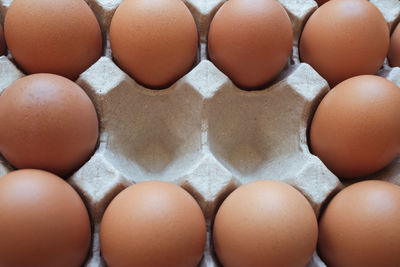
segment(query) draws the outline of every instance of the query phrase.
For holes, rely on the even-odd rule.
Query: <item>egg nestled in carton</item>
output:
[[[293,41],[292,54],[288,64],[275,80],[262,90],[246,91],[240,89],[207,58],[207,34],[213,17],[225,1],[213,0],[200,1],[190,0],[184,1],[194,18],[199,34],[199,48],[194,66],[186,75],[164,90],[153,90],[145,88],[121,70],[113,58],[110,44],[109,31],[112,18],[121,1],[87,0],[100,25],[105,46],[101,58],[80,75],[76,83],[83,88],[95,105],[100,122],[100,132],[99,143],[93,156],[67,180],[80,194],[89,210],[92,226],[92,244],[85,266],[106,266],[100,251],[99,233],[101,220],[107,206],[116,195],[131,184],[151,180],[161,180],[175,183],[189,192],[198,202],[206,219],[208,232],[205,252],[199,266],[216,266],[220,264],[215,255],[211,234],[214,217],[223,200],[237,187],[255,180],[268,179],[283,181],[293,186],[305,196],[318,216],[323,205],[344,186],[340,180],[326,168],[319,158],[310,153],[307,141],[307,131],[316,107],[329,90],[328,84],[310,65],[300,62],[298,52],[298,41],[305,23],[317,8],[317,3],[312,0],[306,0],[301,3],[283,0],[279,1],[289,16],[293,31]],[[0,57],[0,88],[1,92],[16,80],[25,75],[16,66],[12,55]],[[400,5],[397,0],[379,1],[370,1],[381,10],[392,32],[400,18]],[[389,166],[369,177],[388,181],[400,184],[400,162],[396,158]],[[385,64],[378,73],[400,86],[400,69]],[[325,266],[316,253],[307,266]],[[11,166],[2,158],[0,171],[2,175],[12,170]],[[3,21],[11,1],[0,0]]]

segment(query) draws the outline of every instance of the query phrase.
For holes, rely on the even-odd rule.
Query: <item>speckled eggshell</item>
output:
[[[91,228],[88,213],[80,197],[68,183],[53,174],[44,171],[27,169],[11,172],[0,179],[0,266],[5,267],[17,266],[48,267],[81,267],[87,255],[91,240]]]
[[[377,7],[368,1],[364,0],[331,0],[316,10],[309,19],[306,24],[301,36],[299,49],[301,61],[309,63],[332,87],[344,80],[351,77],[364,74],[375,74],[383,64],[389,48],[389,31],[388,26],[382,14]]]
[[[277,266],[293,266],[304,267],[310,259],[316,247],[318,232],[317,219],[311,206],[302,194],[292,187],[282,182],[265,180],[261,180],[241,186],[228,196],[219,209],[215,218],[213,232],[213,239],[215,250],[219,259],[224,267],[235,267],[250,266],[254,267]]]
[[[391,39],[389,51],[388,56],[389,64],[393,67],[400,67],[400,23],[399,23],[392,34]]]
[[[167,182],[149,181],[130,186],[119,194],[115,198],[107,208],[101,223],[100,239],[102,255],[109,266],[118,267],[142,266],[151,267],[165,266],[184,267],[196,267],[202,257],[206,240],[206,230],[205,219],[199,206],[190,194],[178,186]]]
[[[92,102],[83,90],[73,82],[63,77],[52,74],[35,74],[19,79],[7,88],[0,97],[0,152],[15,168],[31,168],[47,170],[64,177],[76,170],[86,162],[94,151],[98,136],[98,121],[96,111]]]
[[[319,227],[320,231],[319,236],[319,251],[327,266],[334,267],[375,266],[396,267],[400,266],[400,187],[387,182],[370,180],[356,183],[346,188],[337,194],[328,205],[320,220]]]
[[[211,22],[208,37],[208,51],[211,61],[235,83],[240,87],[247,89],[253,89],[264,86],[275,78],[284,68],[288,62],[292,47],[293,32],[290,20],[284,8],[275,0],[229,0],[218,11]]]
[[[99,24],[94,14],[87,4],[82,0],[59,0],[55,1],[41,0],[13,0],[6,14],[5,21],[5,38],[10,52],[15,59],[20,68],[29,74],[34,73],[51,73],[60,75],[74,80],[84,71],[89,67],[101,56],[102,46],[102,38]]]
[[[384,167],[392,161],[400,151],[400,88],[390,81],[384,78],[372,75],[363,75],[348,79],[334,87],[324,98],[318,107],[311,124],[310,135],[310,141],[312,152],[319,157],[330,170],[339,177],[348,178],[362,177],[372,173]]]
[[[137,0],[133,1],[125,0],[121,4],[116,11],[113,17],[110,28],[110,39],[113,56],[119,67],[132,77],[137,81],[147,87],[154,88],[164,88],[169,86],[189,71],[193,65],[198,47],[198,34],[195,22],[193,16],[185,5],[181,0]]]

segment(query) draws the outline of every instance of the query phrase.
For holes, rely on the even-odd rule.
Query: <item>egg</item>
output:
[[[110,39],[111,47],[114,59],[119,67],[138,82],[147,87],[152,88],[165,88],[169,86],[189,71],[194,63],[198,46],[198,33],[194,19],[189,10],[181,0],[137,0],[133,1],[125,0],[121,4],[117,9],[112,19],[110,30]]]
[[[18,79],[0,95],[0,152],[15,168],[31,168],[47,170],[64,177],[70,174],[86,162],[94,151],[98,135],[98,123],[96,111],[90,99],[80,87],[66,78],[52,74],[35,74]]]
[[[100,237],[101,251],[108,266],[120,267],[127,266],[144,266],[148,267],[169,266],[196,267],[202,257],[206,239],[206,228],[204,216],[197,202],[184,190],[178,186],[170,183],[158,181],[149,181],[130,186],[115,197],[107,208],[101,223]]]
[[[82,0],[59,0],[55,1],[41,0],[13,0],[6,14],[4,28],[6,41],[10,52],[20,68],[25,72],[29,74],[36,73],[51,73],[60,75],[71,79],[75,79],[101,56],[102,48],[102,38],[99,24],[94,14],[86,3]]]
[[[400,266],[400,187],[383,181],[375,181],[371,180],[356,183],[344,189],[335,196],[328,205],[319,222],[319,237],[318,246],[320,254],[327,265],[332,267],[339,266],[375,266],[396,267]]]
[[[316,10],[308,20],[301,35],[299,50],[301,61],[310,64],[332,87],[344,80],[351,77],[364,74],[375,74],[383,64],[389,48],[389,30],[386,22],[380,11],[371,2],[364,0],[331,0]]]
[[[396,157],[400,150],[400,88],[390,81],[381,77],[370,75],[363,75],[348,79],[334,87],[324,98],[317,109],[311,124],[310,135],[311,149],[333,173],[342,178],[353,178],[366,176],[386,166]]]
[[[1,25],[0,26],[0,56],[1,56],[5,55],[6,51],[5,42],[4,38],[3,29]]]
[[[231,0],[226,2],[216,13],[210,25],[208,36],[208,54],[212,62],[236,84],[243,89],[257,89],[265,86],[275,78],[284,68],[287,64],[291,53],[293,34],[290,20],[286,12],[280,4],[274,0]]]
[[[27,169],[12,172],[0,178],[0,266],[9,267],[13,266],[68,267],[79,267],[83,264],[89,249],[91,240],[91,228],[88,213],[82,200],[70,185],[60,178],[50,173],[44,171]]]
[[[390,46],[389,50],[388,55],[389,64],[393,67],[400,67],[400,23],[399,23],[393,32],[391,38]]]
[[[224,267],[247,266],[257,267],[272,266],[295,266],[304,267],[309,261],[316,247],[318,232],[317,219],[310,204],[301,193],[292,187],[282,182],[265,180],[261,180],[241,186],[229,195],[221,205],[216,215],[213,228],[213,242],[218,258]]]

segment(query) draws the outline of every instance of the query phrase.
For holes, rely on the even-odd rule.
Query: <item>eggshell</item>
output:
[[[388,58],[389,62],[392,67],[400,67],[400,23],[399,23],[392,34],[391,39],[390,46],[388,54]]]
[[[33,73],[51,73],[60,75],[71,79],[75,79],[85,70],[89,67],[101,56],[102,42],[100,27],[95,16],[87,4],[82,0],[59,0],[55,1],[41,0],[13,0],[6,14],[5,21],[5,36],[9,50],[21,69],[30,74]]]
[[[280,4],[274,0],[231,0],[226,2],[218,11],[211,22],[208,37],[208,51],[211,61],[235,83],[240,87],[252,89],[264,86],[275,78],[284,68],[288,62],[292,47],[293,32],[290,20],[286,12]]]
[[[219,209],[215,218],[213,233],[214,246],[218,257],[224,267],[244,266],[261,267],[268,266],[306,266],[314,251],[317,243],[318,227],[316,218],[312,208],[304,196],[292,187],[284,183],[276,181],[261,180],[241,186],[228,196]]]
[[[97,142],[98,132],[98,123],[96,111],[90,99],[80,87],[68,79],[52,74],[35,74],[19,79],[7,88],[0,97],[0,152],[9,162],[17,168],[33,168],[47,170],[62,176],[69,175],[87,161],[92,153]]]
[[[318,247],[321,255],[328,266],[340,266],[344,267],[349,266],[375,266],[396,267],[400,266],[400,187],[387,182],[370,180],[354,184],[346,188],[336,195],[327,207],[320,220],[319,227],[320,230]]]
[[[188,72],[193,65],[198,47],[198,35],[196,25],[192,15],[188,9],[181,0],[137,0],[133,1],[125,0],[118,8],[113,17],[110,28],[110,41],[114,59],[121,68],[138,82],[150,88],[164,88],[169,86],[182,76]]]
[[[1,25],[0,26],[0,56],[1,56],[5,55],[6,51],[5,42],[4,38],[3,29]]]
[[[101,223],[100,240],[102,253],[108,266],[143,266],[150,267],[155,266],[196,267],[202,257],[206,239],[206,229],[205,220],[201,210],[197,203],[185,190],[173,184],[164,182],[151,181],[137,184],[129,187],[120,193],[107,208]]]
[[[389,30],[386,22],[380,11],[371,3],[365,0],[331,0],[316,10],[307,22],[302,33],[299,48],[301,60],[311,65],[320,75],[326,79],[332,87],[344,80],[351,77],[364,74],[375,74],[383,64],[389,48]]]
[[[112,62],[110,51],[81,76],[79,83],[91,97],[99,109],[104,136],[101,140],[101,148],[69,181],[81,193],[92,213],[94,222],[98,223],[111,199],[130,182],[158,177],[170,181],[178,181],[194,195],[203,208],[208,223],[213,219],[217,208],[225,197],[240,183],[246,183],[251,179],[258,179],[264,175],[278,177],[296,185],[312,204],[315,212],[319,212],[320,206],[341,184],[323,165],[319,160],[308,152],[305,136],[307,121],[313,116],[310,112],[328,91],[325,81],[306,64],[298,64],[295,46],[293,58],[295,64],[289,67],[287,76],[267,90],[254,93],[241,92],[201,53],[201,61],[190,74],[180,80],[177,85],[167,90],[150,92],[135,83]],[[201,31],[203,45],[209,23],[217,10],[225,0],[184,0],[194,15]],[[280,0],[290,14],[294,29],[298,37],[306,20],[317,7],[313,0],[296,1]],[[103,32],[108,34],[108,25],[120,0],[87,0],[104,26]],[[0,60],[0,91],[4,87],[5,81],[13,81],[20,74],[10,59],[3,56]],[[98,225],[96,225],[91,252],[84,266],[101,267],[107,266],[99,250]],[[372,0],[385,8],[388,24],[398,19],[395,7],[397,0]],[[205,267],[221,266],[216,258],[212,245],[209,241],[202,261],[198,266]],[[398,181],[398,162],[377,176]],[[393,80],[399,79],[398,70],[385,67],[384,75],[388,75]],[[315,254],[308,267],[325,266]],[[8,170],[7,164],[0,158],[0,176]],[[0,12],[3,16],[9,0],[3,0]]]
[[[318,107],[311,124],[310,139],[312,152],[319,157],[330,170],[339,177],[348,178],[361,177],[372,173],[382,168],[391,162],[400,151],[400,88],[390,81],[381,77],[370,75],[362,75],[344,81],[331,90],[324,98]]]
[[[77,267],[82,266],[90,246],[91,236],[90,222],[86,208],[79,196],[70,185],[60,178],[50,173],[44,171],[27,169],[11,172],[0,179],[0,266],[9,267],[13,266],[68,267]]]

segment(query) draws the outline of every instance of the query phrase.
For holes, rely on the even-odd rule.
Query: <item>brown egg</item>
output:
[[[1,56],[5,55],[6,51],[5,42],[3,33],[3,29],[1,25],[0,26],[0,56]]]
[[[319,227],[319,241],[318,245],[320,253],[327,266],[333,267],[338,266],[344,267],[365,266],[375,266],[396,267],[400,266],[400,187],[383,181],[364,181],[352,185],[339,192],[328,205],[320,220]]]
[[[282,182],[264,180],[254,182],[241,186],[228,196],[219,209],[215,218],[213,232],[214,246],[218,257],[224,267],[247,266],[257,267],[274,266],[295,266],[304,267],[310,259],[316,247],[318,231],[317,219],[310,205],[303,195],[292,187]]]
[[[387,24],[381,12],[371,3],[365,0],[331,0],[316,10],[305,25],[301,38],[299,49],[301,60],[311,65],[320,75],[326,79],[332,87],[344,80],[351,77],[364,74],[375,74],[383,64],[389,48],[389,32]]]
[[[82,0],[59,0],[55,1],[41,0],[13,0],[6,14],[5,21],[5,36],[9,50],[22,70],[28,73],[51,73],[60,75],[71,79],[75,79],[101,56],[102,44],[101,32],[97,19],[87,4]]]
[[[181,0],[142,0],[130,1],[126,0],[119,6],[114,15],[111,23],[110,32],[110,41],[114,59],[123,70],[137,81],[145,86],[152,88],[164,88],[169,86],[189,71],[193,64],[195,59],[198,46],[198,35],[196,25],[193,17],[188,9]]]
[[[52,74],[35,74],[19,79],[7,88],[0,97],[0,153],[13,165],[17,168],[31,168],[47,170],[65,177],[73,172],[88,160],[94,149],[97,142],[98,132],[98,123],[96,111],[90,99],[80,87],[68,79]]]
[[[91,238],[91,228],[88,214],[84,204],[79,196],[70,185],[60,178],[50,173],[44,171],[27,169],[12,172],[0,178],[0,266],[9,267],[13,266],[50,267],[77,267],[82,266],[90,246]]]
[[[331,171],[339,177],[348,178],[361,177],[372,173],[384,167],[392,161],[400,151],[400,88],[390,81],[381,77],[370,75],[363,75],[346,80],[335,87],[327,94],[318,107],[311,124],[310,137],[311,149],[314,154],[318,156]]]
[[[107,208],[101,223],[100,240],[102,253],[108,266],[119,267],[141,266],[152,267],[165,266],[184,267],[197,266],[203,254],[206,238],[206,229],[205,220],[201,210],[196,201],[184,190],[178,186],[170,183],[155,181],[138,183],[129,187],[120,193]]]
[[[389,64],[393,67],[400,67],[400,23],[399,23],[392,34],[391,39],[390,46],[389,50],[388,55]]]
[[[218,10],[211,23],[208,35],[208,51],[211,61],[235,83],[240,87],[248,89],[255,89],[264,86],[275,78],[284,68],[287,64],[291,53],[293,34],[290,20],[286,12],[280,4],[274,0],[229,0]]]

